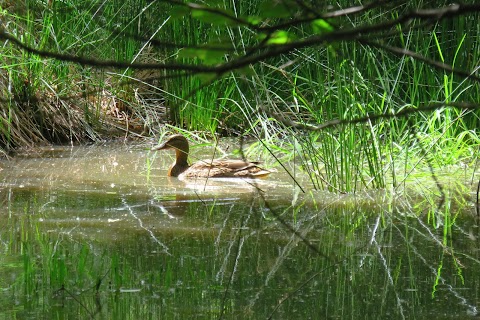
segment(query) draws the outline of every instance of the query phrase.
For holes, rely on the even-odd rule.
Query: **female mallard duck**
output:
[[[168,172],[168,176],[183,178],[197,178],[228,177],[251,178],[261,178],[266,176],[272,172],[258,166],[259,162],[248,162],[241,160],[205,160],[196,162],[190,166],[188,163],[189,145],[187,140],[182,134],[176,134],[169,137],[166,141],[151,149],[154,151],[158,150],[175,149],[176,153],[176,160],[170,168]]]

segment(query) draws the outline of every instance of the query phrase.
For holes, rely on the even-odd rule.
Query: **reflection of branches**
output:
[[[403,319],[405,319],[404,310],[402,304],[402,300],[399,295],[395,287],[395,283],[392,275],[392,271],[389,265],[389,259],[385,257],[382,252],[383,246],[377,241],[376,237],[378,228],[381,220],[381,216],[379,215],[376,220],[373,230],[371,230],[372,235],[371,242],[375,247],[379,258],[380,259],[385,270],[386,276],[387,274],[388,283],[393,289],[397,304],[397,307]]]
[[[443,285],[447,291],[451,292],[453,296],[459,300],[461,304],[468,308],[469,312],[472,314],[478,314],[477,307],[474,303],[470,302],[458,289],[457,286],[447,283],[447,280],[441,275],[441,271],[436,268],[428,258],[423,255],[413,244],[410,238],[407,238],[405,234],[400,229],[399,224],[410,230],[412,230],[427,240],[432,241],[440,248],[442,253],[452,256],[452,259],[457,260],[454,249],[444,244],[440,238],[432,232],[432,231],[419,217],[415,215],[419,224],[425,231],[425,232],[412,226],[411,224],[405,224],[407,220],[401,219],[395,223],[391,222],[392,227],[396,229],[401,238],[403,238],[405,244],[409,246],[409,251],[416,255],[421,262],[430,270],[435,281],[433,295],[435,292],[435,286],[439,284],[439,283]],[[412,232],[405,232],[406,234],[410,234]],[[480,262],[476,259],[474,259],[475,262]],[[441,259],[443,260],[443,254]]]
[[[238,228],[237,235],[236,250],[235,255],[234,262],[224,293],[221,304],[221,308],[220,313],[218,319],[222,319],[226,308],[226,300],[235,276],[240,259],[243,245],[245,239],[242,235],[242,231],[244,228],[245,220],[248,220],[251,215],[248,215],[246,218],[243,214],[240,224],[240,227]],[[250,206],[250,211],[252,211],[253,206]]]
[[[323,269],[323,270],[318,272],[314,274],[305,281],[293,291],[286,294],[282,297],[278,303],[273,309],[267,319],[272,319],[274,314],[275,314],[278,309],[282,304],[301,290],[312,281],[319,275],[324,272],[325,272],[329,269],[334,267],[337,265],[333,265]]]
[[[150,235],[151,239],[152,239],[163,248],[163,252],[167,254],[167,255],[171,255],[170,251],[169,253],[169,248],[155,236],[153,232],[149,228],[145,227],[143,222],[137,215],[134,211],[132,206],[128,204],[126,199],[122,196],[122,202],[124,206],[119,210],[126,210],[130,216],[131,215],[135,220],[137,220],[139,227],[143,229]]]
[[[235,205],[231,205],[229,211],[226,213],[224,213],[224,217],[222,226],[220,227],[219,232],[215,241],[216,255],[220,255],[219,254],[218,248],[220,247],[220,243],[222,242],[222,237],[223,231],[227,229],[227,224],[229,220],[229,218],[232,213],[232,211],[235,207]],[[228,258],[229,254],[227,254],[221,265],[219,270],[216,275],[216,280],[218,281],[223,278],[228,262]],[[231,241],[228,250],[230,252],[233,241]]]

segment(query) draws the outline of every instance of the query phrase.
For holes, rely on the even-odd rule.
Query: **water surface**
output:
[[[309,189],[307,182],[298,177],[307,192],[303,195],[284,172],[276,172],[268,180],[252,181],[224,180],[180,181],[166,178],[166,171],[172,159],[169,153],[152,154],[141,147],[117,145],[105,146],[45,148],[23,154],[0,164],[0,198],[2,202],[0,233],[0,318],[11,319],[65,318],[134,319],[222,319],[375,319],[476,318],[478,314],[480,272],[478,242],[478,228],[469,203],[447,201],[443,208],[420,206],[376,192],[356,195],[336,195]]]

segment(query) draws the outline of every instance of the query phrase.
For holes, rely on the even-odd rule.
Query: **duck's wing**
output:
[[[187,177],[233,177],[256,178],[265,177],[272,172],[258,166],[259,162],[249,162],[241,160],[216,160],[199,161],[193,164],[184,174]]]
[[[261,163],[259,162],[252,162],[240,160],[219,160],[217,159],[209,162],[211,163],[206,164],[211,167],[219,167],[226,168],[237,171],[240,170],[246,170],[253,167],[257,167]]]

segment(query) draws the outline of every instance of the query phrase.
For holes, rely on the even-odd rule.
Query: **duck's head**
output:
[[[188,140],[184,136],[180,134],[176,134],[169,137],[161,144],[150,149],[153,151],[170,149],[174,149],[176,153],[176,158],[175,162],[170,169],[167,176],[177,176],[187,169],[189,167],[188,163],[188,159],[189,147]]]
[[[170,149],[174,149],[178,151],[182,151],[183,153],[188,154],[189,150],[189,145],[187,140],[183,135],[179,134],[175,134],[167,138],[164,142],[159,145],[152,148],[151,150],[153,151]]]

